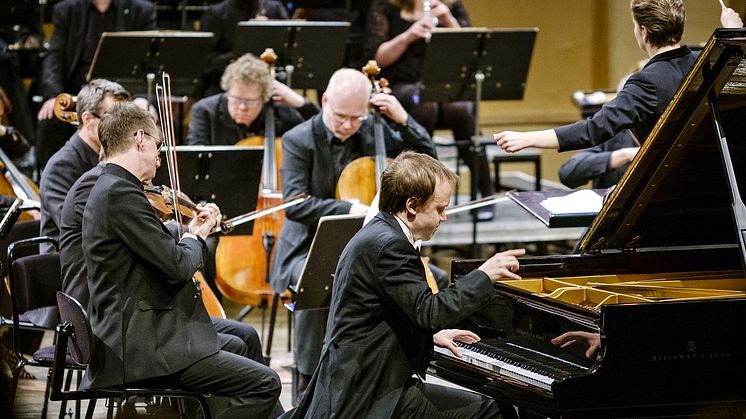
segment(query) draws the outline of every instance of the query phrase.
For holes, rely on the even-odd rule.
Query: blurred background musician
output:
[[[272,269],[271,283],[275,292],[281,293],[298,280],[321,216],[339,214],[366,214],[368,206],[335,199],[335,187],[342,171],[347,164],[360,157],[375,155],[373,118],[367,118],[369,103],[378,106],[381,111],[386,152],[392,158],[407,148],[435,157],[435,148],[427,131],[410,116],[392,95],[381,93],[371,97],[371,84],[361,71],[343,68],[333,74],[322,98],[322,111],[314,117],[290,130],[283,137],[283,157],[281,172],[283,197],[287,198],[302,193],[310,194],[310,199],[286,210],[286,219],[277,242]],[[298,374],[298,396],[305,389],[318,363],[326,324],[327,310],[308,310],[295,312],[296,348],[296,359]]]
[[[98,164],[101,145],[98,134],[98,126],[101,116],[115,104],[129,100],[131,95],[118,83],[97,78],[82,88],[77,96],[76,111],[79,123],[77,131],[70,138],[50,159],[42,174],[40,183],[41,215],[40,235],[59,240],[59,229],[63,203],[68,192],[76,180],[84,173]],[[60,322],[56,307],[48,307],[29,312],[29,318],[36,324],[52,327]],[[54,252],[54,247],[49,244],[41,244],[40,253]]]
[[[72,127],[53,118],[54,97],[63,92],[77,92],[86,82],[86,76],[95,54],[101,34],[105,32],[138,31],[155,29],[155,8],[151,2],[144,0],[64,0],[54,6],[53,13],[54,30],[47,54],[43,61],[40,82],[40,92],[45,100],[38,113],[37,140],[37,163],[41,171],[50,156],[56,152],[74,132]]]
[[[424,13],[424,0],[374,0],[368,13],[367,26],[368,40],[367,55],[374,58],[383,70],[382,76],[389,80],[393,93],[408,112],[432,134],[436,128],[443,126],[453,131],[454,139],[462,144],[458,146],[458,155],[472,171],[478,163],[479,177],[479,190],[482,196],[489,196],[495,193],[485,152],[475,156],[469,145],[474,134],[474,102],[460,101],[447,103],[423,102],[420,98],[419,84],[421,77],[421,68],[426,46],[426,40],[435,26],[435,18],[439,27],[456,28],[469,26],[468,13],[460,0],[433,0],[429,2],[430,8],[429,16]]]
[[[559,178],[564,185],[572,188],[576,188],[585,185],[590,181],[593,188],[607,188],[618,183],[639,149],[639,145],[634,138],[630,130],[624,130],[605,142],[593,147],[581,150],[560,166],[559,173]]]
[[[10,159],[12,159],[18,169],[22,171],[28,176],[32,175],[30,165],[34,162],[32,157],[27,158],[27,154],[31,148],[31,144],[17,127],[13,126],[14,115],[12,115],[14,108],[13,104],[3,88],[0,86],[0,147]]]
[[[198,100],[192,108],[187,141],[189,145],[232,145],[248,137],[255,136],[263,136],[265,127],[264,122],[265,106],[272,106],[274,110],[275,129],[276,135],[280,136],[290,129],[304,120],[318,112],[318,108],[301,95],[280,82],[271,78],[267,63],[251,54],[246,54],[226,67],[221,79],[221,87],[226,91]]]
[[[203,77],[204,97],[221,92],[221,77],[228,64],[236,58],[233,52],[235,43],[236,29],[239,22],[255,19],[288,19],[288,12],[284,5],[279,0],[225,0],[209,6],[207,10],[201,15],[200,30],[214,33],[213,50],[206,60],[207,64]]]

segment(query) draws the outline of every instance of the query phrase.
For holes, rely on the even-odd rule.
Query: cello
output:
[[[285,218],[284,212],[277,212],[254,221],[252,236],[221,236],[216,252],[216,276],[215,281],[222,294],[232,300],[250,307],[271,307],[274,292],[269,283],[269,279],[275,239],[279,234]],[[236,144],[241,146],[264,145],[264,155],[260,189],[257,204],[258,209],[271,207],[282,203],[282,193],[280,188],[279,173],[281,158],[281,139],[275,136],[274,110],[270,99],[264,108],[265,126],[265,137],[243,139]],[[271,79],[275,78],[274,65],[278,57],[270,47],[259,57],[268,64]]]
[[[380,186],[381,175],[391,161],[387,156],[380,112],[375,106],[373,110],[374,123],[375,157],[367,156],[361,157],[350,162],[342,171],[338,180],[335,193],[338,200],[355,201],[367,205],[371,204]],[[381,93],[388,93],[388,83],[386,79],[376,80],[381,71],[375,60],[370,60],[362,69],[373,85],[372,96]]]

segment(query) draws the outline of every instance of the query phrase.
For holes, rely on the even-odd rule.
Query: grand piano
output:
[[[746,411],[746,232],[746,208],[743,203],[746,184],[746,29],[717,29],[704,47],[701,55],[635,159],[579,243],[578,254],[521,258],[521,281],[505,280],[495,284],[496,297],[490,305],[458,324],[482,336],[480,343],[462,346],[464,354],[459,360],[445,351],[435,351],[429,373],[519,407],[524,416],[579,417],[635,417],[670,416],[741,417]],[[601,347],[590,359],[585,356],[587,344],[578,341],[564,348],[551,344],[550,339],[569,331],[600,333]],[[451,270],[454,282],[482,263],[478,260],[455,261]]]

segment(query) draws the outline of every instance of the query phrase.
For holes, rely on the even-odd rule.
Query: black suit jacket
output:
[[[289,131],[283,137],[283,160],[281,166],[281,174],[283,197],[288,198],[304,192],[311,198],[300,204],[286,209],[286,218],[281,231],[274,254],[271,284],[275,292],[283,292],[289,285],[297,280],[299,269],[306,257],[315,233],[320,216],[349,213],[352,203],[335,199],[335,191],[337,180],[334,173],[331,151],[321,112],[311,119]],[[435,156],[435,149],[431,139],[424,128],[409,116],[406,126],[389,125],[384,121],[384,137],[388,157],[394,157],[404,150],[408,149]],[[361,126],[357,135],[347,141],[361,141],[360,154],[352,157],[375,156],[375,144],[372,118],[368,118]]]
[[[238,127],[229,114],[227,96],[224,92],[199,100],[192,108],[187,140],[189,145],[233,145],[243,138],[239,131]],[[274,110],[276,135],[280,136],[293,127],[305,120],[298,111],[281,105],[273,105]],[[264,109],[257,119],[249,128],[252,134],[264,136]]]
[[[619,149],[637,146],[628,129],[624,130],[606,142],[590,148],[581,150],[560,166],[559,176],[562,183],[571,188],[575,188],[585,185],[588,181],[592,181],[593,188],[607,188],[618,183],[625,172],[629,164],[613,169],[609,168],[612,153]]]
[[[66,142],[64,146],[53,155],[47,163],[41,176],[40,188],[41,210],[41,235],[46,235],[58,240],[61,214],[64,201],[68,192],[77,179],[84,173],[97,165],[99,158],[98,153],[85,143],[77,133]],[[41,251],[51,251],[51,247],[46,247]]]
[[[65,0],[55,5],[53,11],[53,19],[54,30],[47,55],[42,63],[41,92],[46,99],[51,98],[62,92],[77,93],[81,86],[74,86],[70,84],[82,54],[82,41],[85,37],[90,0]],[[155,9],[152,3],[144,0],[116,0],[116,31],[138,31],[155,29]]]
[[[187,237],[177,243],[158,219],[143,193],[139,180],[124,168],[112,163],[107,163],[91,192],[83,214],[83,249],[88,275],[88,286],[90,291],[89,316],[93,332],[98,340],[94,350],[94,358],[86,374],[86,387],[100,388],[173,374],[219,350],[217,335],[192,280],[193,274],[200,268],[205,248],[203,241]]]
[[[698,52],[692,52],[686,45],[677,49],[664,52],[652,57],[642,70],[631,75],[614,100],[607,103],[598,112],[588,119],[555,129],[560,145],[559,150],[564,151],[590,147],[608,140],[624,129],[631,129],[639,141],[643,143],[665,110],[698,56]]]
[[[64,292],[78,300],[84,307],[88,307],[89,297],[86,269],[82,243],[82,225],[83,213],[91,191],[102,171],[105,163],[100,163],[93,168],[83,174],[72,186],[64,201],[61,212],[59,230],[59,249],[62,279],[62,287]]]
[[[442,329],[450,327],[470,315],[495,297],[494,289],[487,275],[477,269],[434,296],[428,287],[419,253],[408,240],[394,216],[381,211],[374,219],[353,237],[343,252],[336,270],[324,349],[321,360],[308,391],[296,412],[296,417],[315,418],[391,418],[408,379],[415,373],[424,377],[433,349],[433,334]]]

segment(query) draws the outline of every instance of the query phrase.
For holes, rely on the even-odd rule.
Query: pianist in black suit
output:
[[[452,339],[474,342],[480,338],[470,332],[447,328],[470,315],[495,297],[492,280],[502,277],[519,278],[512,272],[518,268],[517,256],[524,255],[524,250],[511,250],[495,255],[474,271],[443,290],[428,284],[417,247],[420,241],[430,239],[440,224],[446,220],[445,209],[449,203],[456,176],[434,158],[413,152],[404,152],[385,170],[381,181],[379,214],[354,236],[343,252],[337,267],[324,347],[320,363],[310,385],[293,417],[318,418],[424,417],[433,418],[499,418],[499,410],[494,400],[476,393],[425,383],[425,373],[435,344],[449,349],[458,356],[459,352]]]
[[[529,147],[557,149],[564,151],[590,147],[603,143],[625,129],[630,129],[638,140],[644,142],[696,60],[697,54],[679,43],[684,31],[685,12],[682,0],[632,0],[631,5],[635,37],[639,46],[651,58],[643,69],[629,78],[614,100],[607,103],[591,118],[558,128],[540,131],[521,132],[505,131],[494,135],[497,144],[510,153]]]

